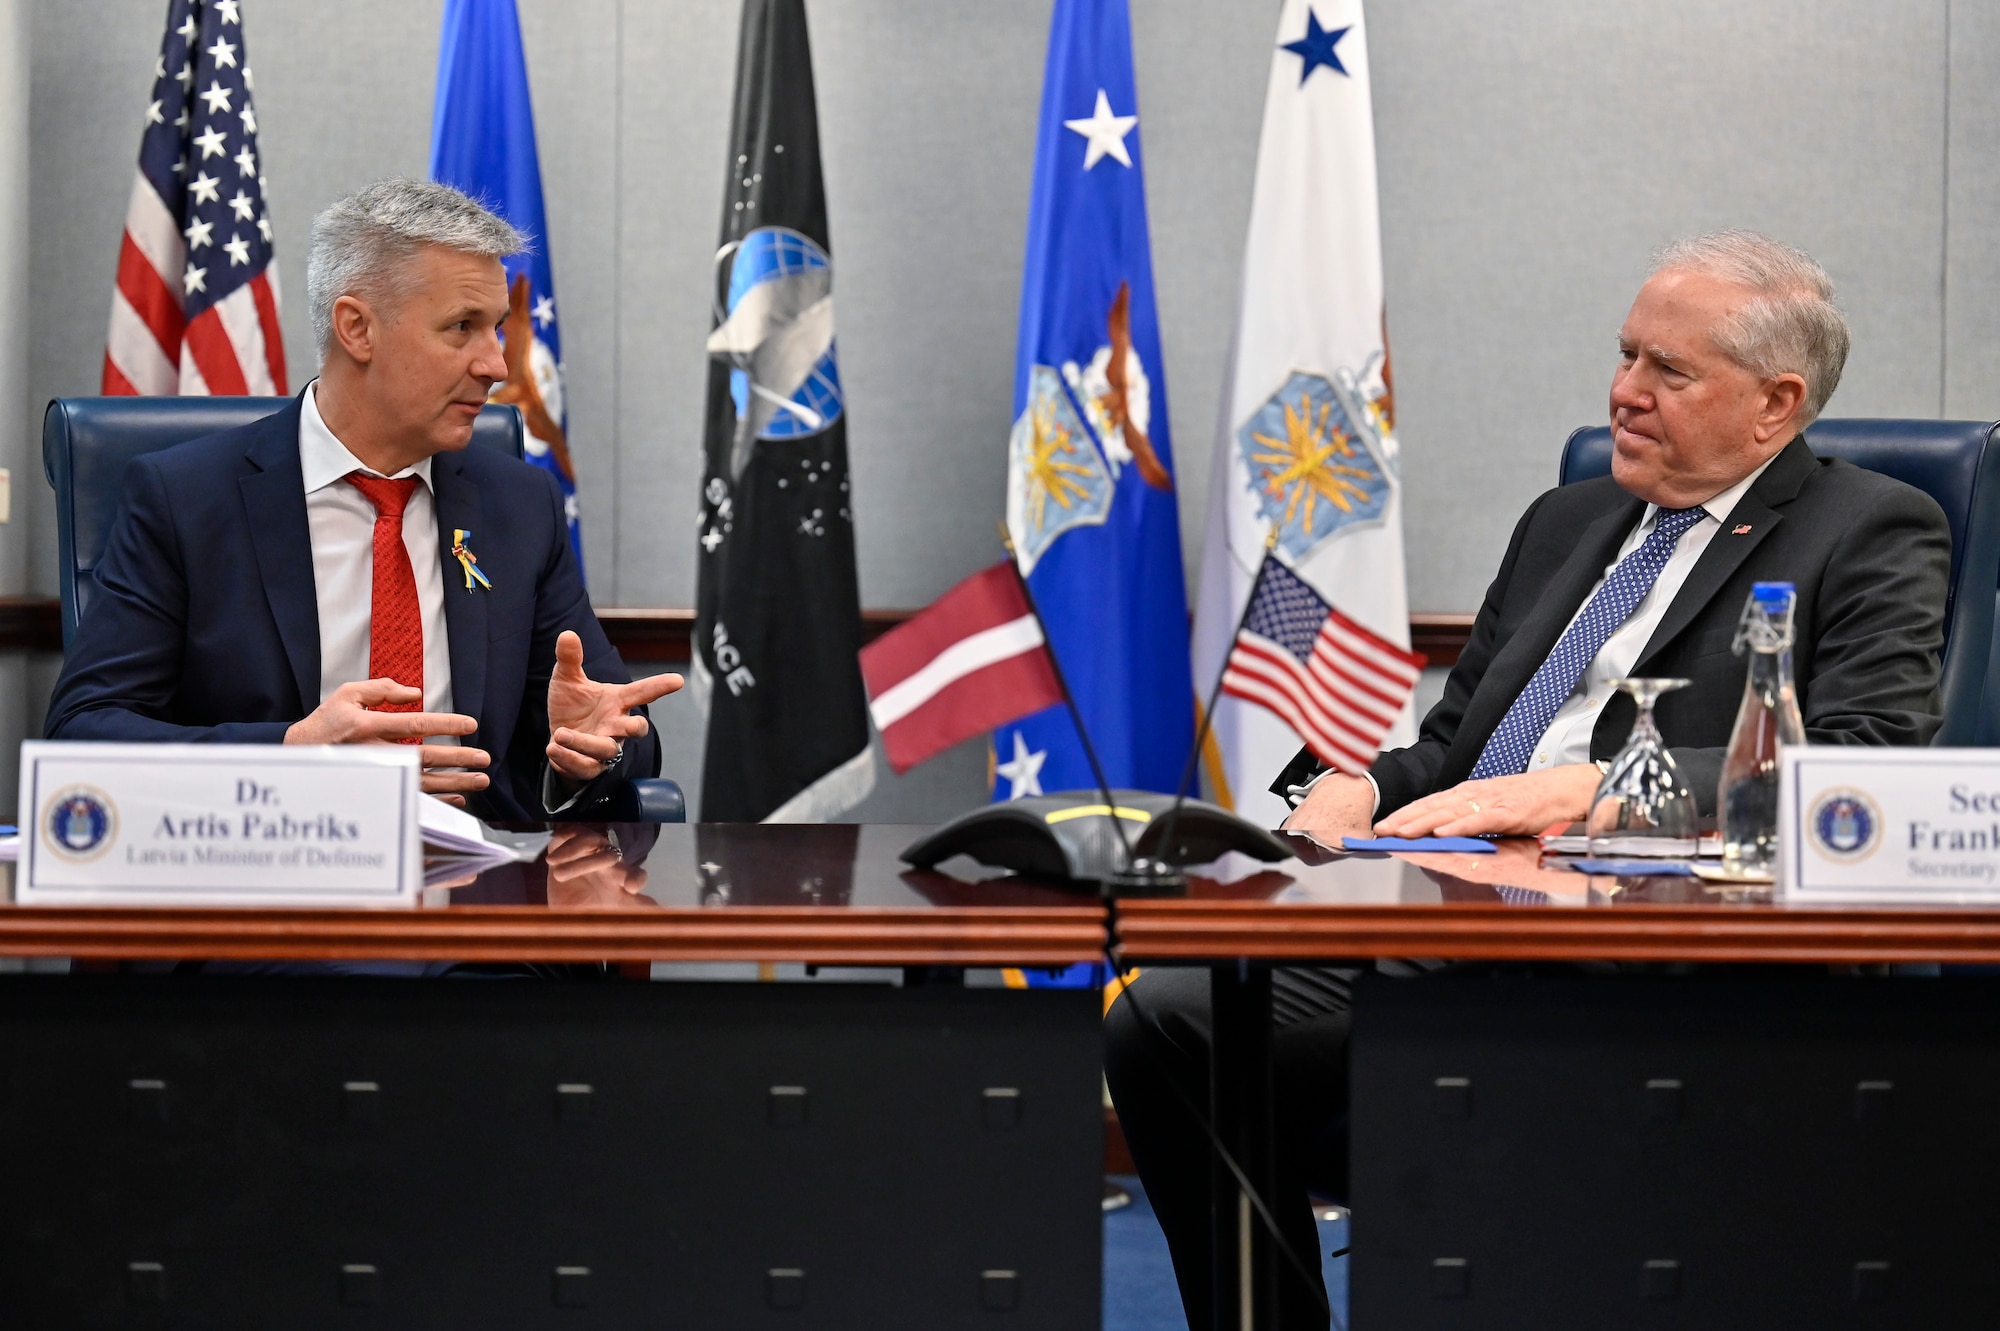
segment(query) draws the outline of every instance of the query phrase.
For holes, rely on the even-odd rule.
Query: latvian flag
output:
[[[128,211],[112,305],[101,391],[108,395],[284,395],[288,390],[278,314],[277,274],[272,265],[272,229],[265,207],[255,115],[239,10],[242,0],[171,0],[151,101],[146,108],[137,173]]]
[[[918,615],[861,650],[860,662],[872,715],[891,766],[899,774],[966,739],[1064,700],[1043,634],[1012,564],[1003,561],[961,582]]]
[[[1266,555],[1222,675],[1222,692],[1266,708],[1292,727],[1312,752],[1332,769],[1358,774],[1367,770],[1420,675],[1426,659],[1386,641],[1339,613],[1282,563]]]

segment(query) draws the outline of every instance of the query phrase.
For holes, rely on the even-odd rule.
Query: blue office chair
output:
[[[2000,716],[1989,716],[1988,699],[2000,701],[2000,650],[1995,646],[1996,601],[2000,601],[2000,442],[2000,423],[1919,420],[1821,419],[1807,430],[1808,443],[1817,455],[1841,459],[1910,484],[1934,497],[1947,516],[1953,544],[1945,615],[1942,684],[1943,724],[1934,742],[1942,746],[1990,745],[2000,741]],[[1613,451],[1608,427],[1593,427],[1572,432],[1563,449],[1559,484],[1608,475]]]
[[[267,417],[289,404],[288,397],[110,397],[54,399],[46,410],[43,434],[44,470],[55,493],[58,525],[60,597],[65,648],[72,640],[82,614],[96,588],[94,571],[115,518],[125,469],[137,456]],[[570,821],[685,822],[684,794],[671,779],[633,779],[604,799],[565,815]],[[488,405],[475,420],[472,446],[494,449],[519,460],[524,454],[525,430],[522,414],[515,407]]]

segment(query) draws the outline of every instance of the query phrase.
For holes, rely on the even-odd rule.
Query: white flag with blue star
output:
[[[1408,646],[1408,618],[1401,519],[1402,493],[1384,302],[1376,166],[1366,35],[1360,0],[1284,0],[1269,76],[1222,431],[1215,450],[1193,645],[1194,682],[1204,698],[1219,677],[1270,534],[1276,531],[1274,554],[1346,617],[1393,644]],[[1287,806],[1266,788],[1302,745],[1288,725],[1264,709],[1226,695],[1218,700],[1202,766],[1215,798],[1262,825],[1277,826]],[[1411,741],[1414,729],[1407,706],[1383,743],[1390,748]]]

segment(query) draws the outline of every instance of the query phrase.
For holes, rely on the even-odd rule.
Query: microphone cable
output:
[[[1201,1128],[1215,1157],[1221,1161],[1256,1214],[1271,1240],[1311,1292],[1335,1331],[1345,1331],[1345,1322],[1333,1312],[1317,1260],[1310,1267],[1294,1246],[1284,1236],[1269,1205],[1222,1140],[1205,1110],[1196,1104],[1169,1070],[1153,1041],[1153,1030],[1131,984],[1125,983],[1118,999],[1132,1004],[1134,1017],[1146,1034],[1147,1056],[1185,1110]],[[1103,953],[1110,975],[1122,977],[1126,969],[1117,956],[1117,944],[1107,941]],[[1112,928],[1107,931],[1110,937],[1116,937],[1116,898],[1107,898]],[[1350,1244],[1329,1256],[1344,1256],[1352,1249]],[[1212,1064],[1214,1035],[1211,1029],[1210,1056]]]

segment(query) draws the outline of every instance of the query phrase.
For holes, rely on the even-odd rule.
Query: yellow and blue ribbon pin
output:
[[[470,533],[464,529],[454,529],[454,540],[451,553],[459,562],[464,572],[466,589],[471,590],[475,583],[488,590],[492,590],[492,583],[479,567],[477,559],[466,543]]]

